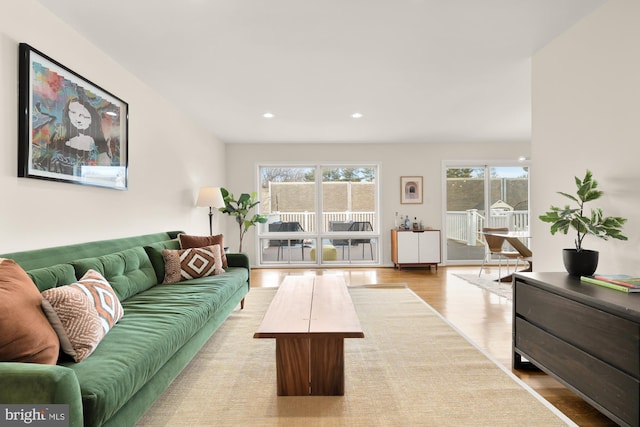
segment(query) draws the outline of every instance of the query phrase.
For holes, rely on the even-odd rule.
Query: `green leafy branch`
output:
[[[581,251],[584,238],[589,234],[605,240],[609,239],[628,240],[626,236],[622,234],[622,228],[627,219],[616,216],[604,216],[601,208],[590,209],[589,215],[585,215],[585,203],[598,199],[603,195],[603,191],[597,189],[598,183],[593,177],[591,171],[587,170],[584,179],[574,178],[577,189],[575,196],[564,192],[557,192],[576,203],[577,207],[566,205],[562,208],[555,206],[551,206],[549,211],[538,217],[541,221],[551,223],[550,229],[552,236],[559,232],[566,235],[570,229],[575,229],[577,236],[574,242],[577,251]]]

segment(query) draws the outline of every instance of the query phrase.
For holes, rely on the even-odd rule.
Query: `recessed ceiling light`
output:
[[[264,118],[273,118],[274,116],[274,114],[269,112],[265,113],[263,115]]]
[[[351,115],[352,118],[357,118],[355,119],[363,117],[363,114],[356,112]]]

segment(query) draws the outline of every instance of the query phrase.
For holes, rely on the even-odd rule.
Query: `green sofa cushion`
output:
[[[71,264],[58,264],[50,267],[31,270],[27,272],[41,292],[53,288],[76,282],[75,270]]]
[[[93,354],[81,363],[63,362],[64,366],[70,366],[77,375],[81,388],[85,420],[91,420],[91,425],[99,425],[112,416],[150,379],[160,370],[165,362],[214,316],[220,315],[218,308],[224,305],[238,290],[246,285],[247,270],[242,268],[232,268],[226,274],[167,285],[158,285],[140,294],[131,297],[122,303],[125,315],[104,338]]]
[[[94,258],[88,258],[72,262],[77,277],[82,277],[90,268],[100,272],[111,285],[120,300],[122,301],[156,285],[157,283],[155,272],[147,255],[142,246]]]

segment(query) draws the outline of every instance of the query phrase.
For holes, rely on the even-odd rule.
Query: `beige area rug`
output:
[[[491,360],[450,325],[434,310],[407,288],[395,286],[367,286],[349,288],[365,334],[365,339],[345,339],[345,396],[278,397],[276,391],[275,340],[251,338],[275,292],[273,288],[252,289],[246,298],[245,311],[236,310],[207,343],[190,364],[139,422],[137,426],[364,426],[557,426],[574,424],[504,368]]]
[[[511,282],[497,282],[497,275],[488,275],[484,274],[479,277],[478,274],[453,274],[456,276],[474,285],[487,290],[490,292],[503,297],[511,301],[513,298],[513,288]]]

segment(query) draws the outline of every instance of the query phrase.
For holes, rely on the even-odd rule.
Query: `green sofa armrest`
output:
[[[244,253],[226,253],[227,261],[229,267],[242,267],[250,269],[250,265],[248,256]]]
[[[228,267],[241,267],[246,268],[249,272],[249,276],[247,282],[250,287],[250,262],[248,256],[244,253],[226,253]]]
[[[7,404],[69,404],[70,427],[83,426],[83,418],[82,401],[80,387],[75,372],[68,368],[61,366],[11,362],[0,362],[0,403]]]

